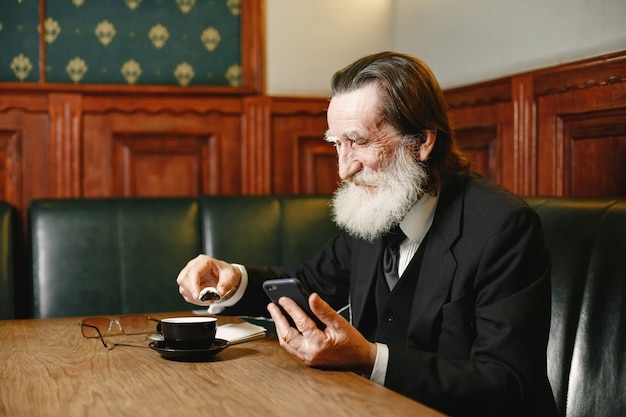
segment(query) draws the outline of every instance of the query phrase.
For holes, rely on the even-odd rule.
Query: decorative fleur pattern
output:
[[[107,46],[113,39],[116,33],[114,25],[106,20],[104,20],[97,24],[94,32],[96,36],[99,41],[103,46]]]
[[[230,10],[233,15],[240,15],[241,11],[241,0],[226,0],[226,5]]]
[[[156,49],[161,49],[167,41],[169,37],[169,32],[165,26],[159,23],[153,26],[152,26],[149,32],[149,37],[152,43]]]
[[[45,56],[45,81],[52,83],[174,85],[185,86],[202,85],[241,86],[241,53],[240,48],[241,0],[45,0],[43,33],[45,53],[40,54],[39,3],[43,0],[0,0],[0,81],[39,82],[40,55]]]
[[[226,77],[230,85],[234,87],[237,87],[241,85],[241,79],[242,71],[240,66],[238,65],[234,65],[230,67],[229,67],[226,73]]]
[[[40,81],[38,69],[39,59],[39,41],[40,37],[39,20],[39,3],[35,0],[0,0],[0,81],[25,82],[36,82]]]
[[[195,4],[195,0],[176,0],[176,2],[182,13],[187,14],[192,9]]]
[[[189,85],[195,74],[194,73],[193,67],[186,62],[183,62],[177,66],[174,72],[174,75],[178,81],[180,85],[185,86]]]
[[[141,0],[125,0],[126,5],[130,10],[134,10],[138,7],[141,2]]]
[[[48,45],[54,42],[60,34],[61,30],[59,23],[55,20],[49,17],[44,21],[45,36],[45,40]]]
[[[25,80],[28,76],[33,67],[28,57],[24,56],[25,55],[20,54],[12,60],[10,65],[11,69],[17,78],[21,81]]]
[[[74,83],[78,83],[81,81],[88,69],[88,68],[84,60],[79,57],[75,57],[69,61],[65,69],[69,77]]]
[[[216,49],[220,42],[221,38],[219,31],[213,27],[209,27],[203,31],[201,36],[201,40],[205,47],[208,51],[212,52]]]
[[[131,59],[122,64],[121,72],[124,78],[128,84],[135,84],[139,78],[141,74],[141,67],[139,63],[132,59]]]

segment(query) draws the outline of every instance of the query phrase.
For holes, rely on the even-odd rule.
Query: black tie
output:
[[[406,235],[402,231],[399,226],[396,226],[387,238],[387,242],[383,256],[383,269],[386,280],[390,290],[391,291],[399,280],[398,268],[399,262],[399,246],[402,241],[406,239]]]

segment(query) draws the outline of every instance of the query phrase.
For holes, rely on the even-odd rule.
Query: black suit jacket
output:
[[[388,346],[390,354],[385,386],[452,415],[548,416],[557,415],[546,373],[546,351],[550,318],[550,262],[538,216],[522,200],[500,187],[480,177],[471,176],[450,184],[442,190],[428,237],[411,309],[407,334],[399,336],[406,342]],[[375,282],[383,250],[381,240],[369,242],[341,233],[308,262],[296,268],[248,268],[250,283],[244,299],[229,313],[259,314],[268,302],[260,288],[260,282],[269,278],[296,276],[336,307],[344,306],[349,297],[352,309],[352,322],[358,329],[362,328],[366,310],[373,308],[369,295]]]

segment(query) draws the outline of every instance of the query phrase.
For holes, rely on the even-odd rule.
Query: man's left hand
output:
[[[317,294],[313,292],[308,299],[311,310],[327,327],[324,331],[318,329],[314,321],[291,299],[283,296],[278,302],[291,317],[297,328],[291,327],[288,321],[278,306],[272,303],[268,304],[268,310],[274,320],[277,334],[280,345],[288,352],[310,366],[349,369],[364,374],[370,374],[376,358],[377,348],[375,344],[370,342]]]

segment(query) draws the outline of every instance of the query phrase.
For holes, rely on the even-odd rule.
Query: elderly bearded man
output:
[[[550,262],[538,216],[520,198],[483,178],[469,172],[468,163],[455,144],[442,91],[427,65],[408,55],[387,52],[364,57],[333,75],[326,140],[336,147],[342,184],[332,199],[332,216],[342,231],[313,258],[297,268],[241,266],[201,255],[187,263],[177,279],[182,297],[196,305],[201,288],[214,285],[226,297],[210,308],[226,310],[228,314],[262,314],[267,308],[275,323],[280,346],[311,366],[356,371],[389,388],[451,415],[554,416],[556,411],[546,372],[546,353],[550,316]],[[263,280],[297,276],[312,293],[309,299],[310,308],[327,327],[322,332],[290,298],[279,300],[298,328],[291,327],[277,305],[268,303],[261,286]],[[347,321],[334,310],[349,302],[352,322]],[[398,235],[398,260],[385,249]]]

